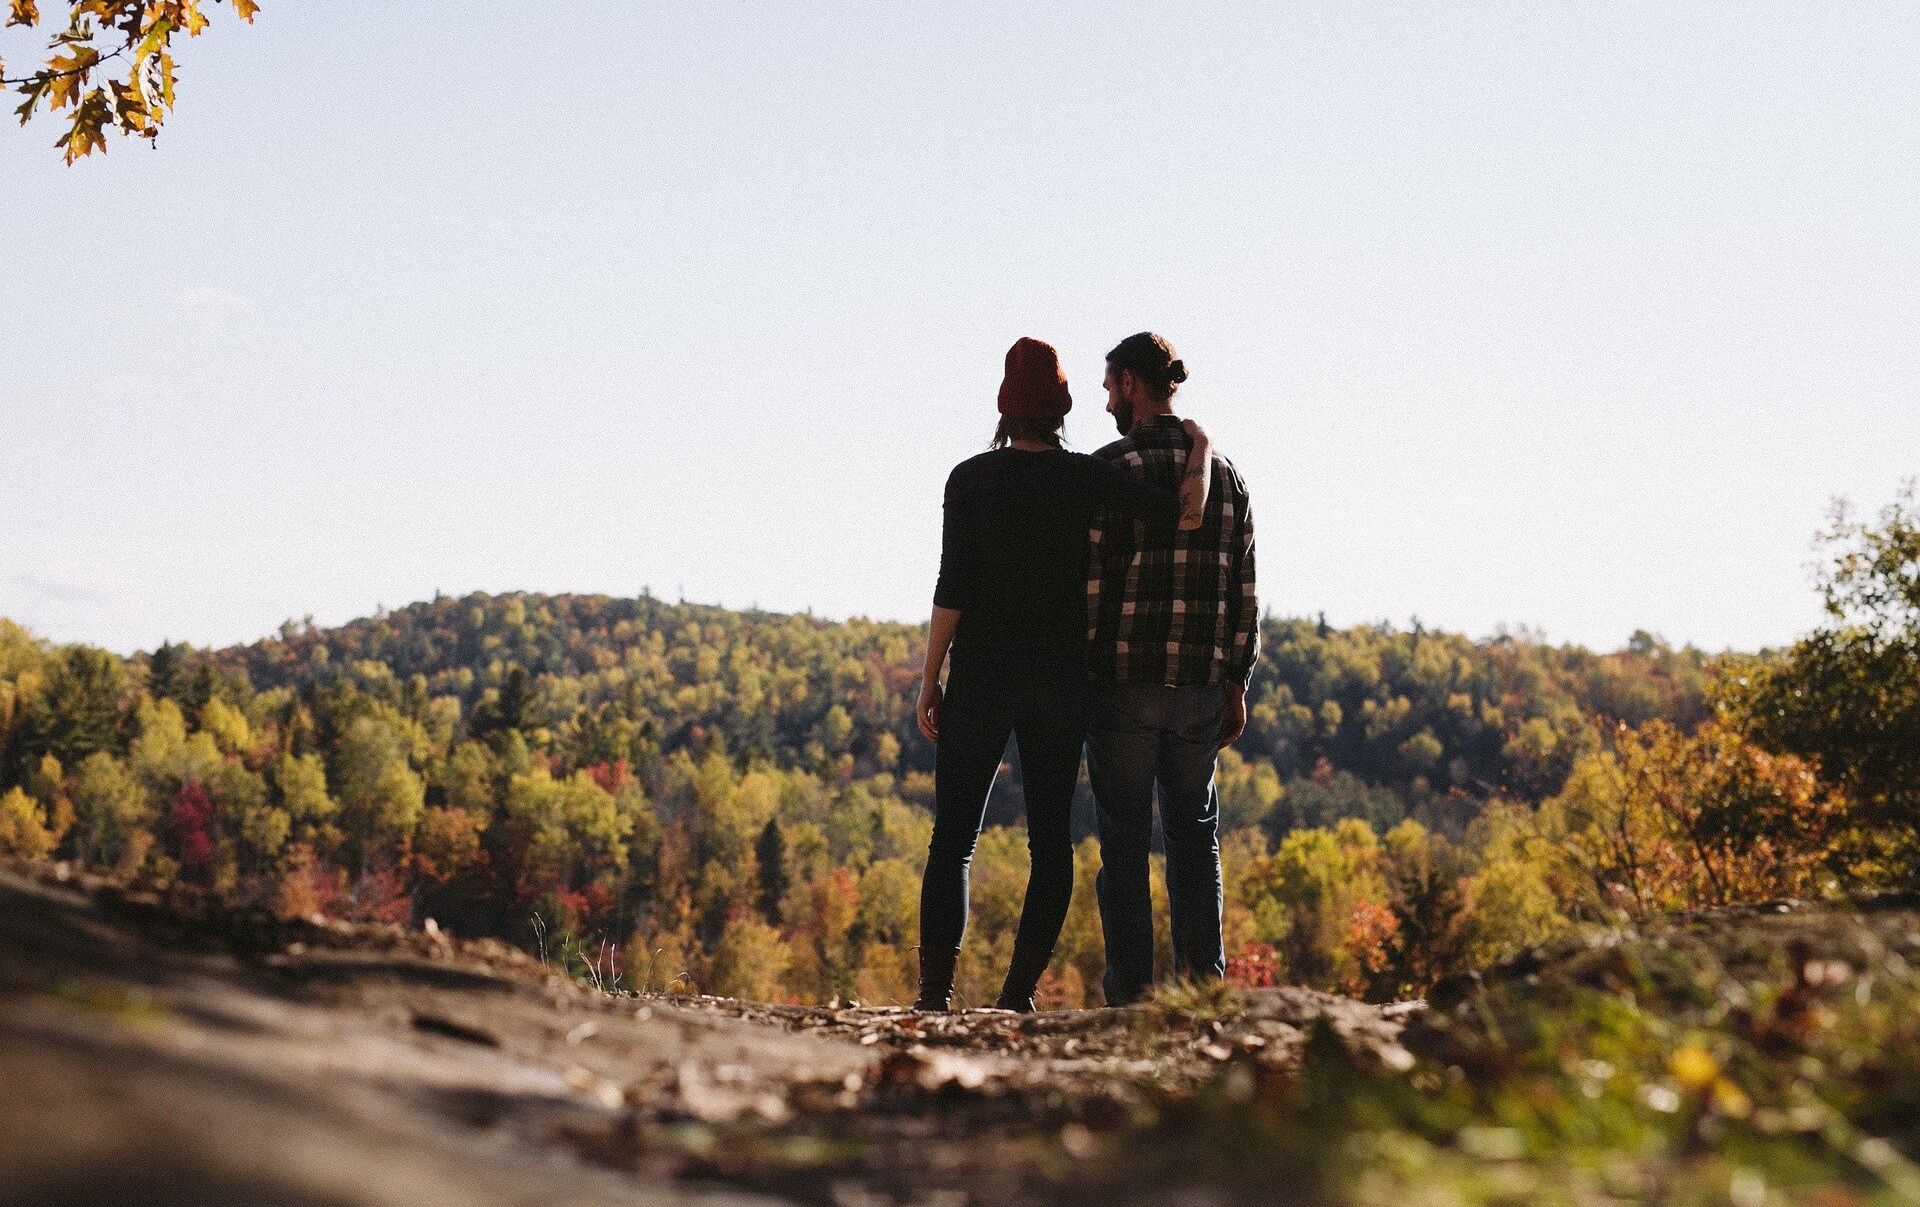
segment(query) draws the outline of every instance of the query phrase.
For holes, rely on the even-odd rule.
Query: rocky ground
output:
[[[293,922],[222,909],[189,892],[143,893],[48,870],[0,869],[0,1204],[799,1202],[829,1204],[1211,1204],[1319,1202],[1375,1207],[1477,1204],[1920,1205],[1920,899],[1754,905],[1587,931],[1492,970],[1443,982],[1423,1003],[1377,1006],[1300,990],[1176,992],[1128,1010],[924,1015],[897,1009],[831,1009],[595,993],[517,949],[423,930]]]
[[[1242,1198],[1183,1152],[1192,1131],[1170,1124],[1229,1068],[1250,1077],[1287,1077],[1312,1035],[1335,1038],[1360,1068],[1390,1072],[1414,1063],[1398,1037],[1419,1004],[1376,1006],[1301,990],[1177,998],[1123,1010],[928,1016],[897,1009],[781,1007],[705,998],[610,996],[583,988],[515,948],[423,931],[297,923],[219,910],[192,896],[135,893],[65,874],[0,875],[0,1203],[532,1203],[793,1201],[830,1204],[1223,1201]]]

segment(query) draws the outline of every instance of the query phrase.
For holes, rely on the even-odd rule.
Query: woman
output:
[[[957,465],[946,485],[942,555],[918,711],[919,729],[937,745],[935,825],[922,886],[919,1010],[947,1010],[967,911],[967,875],[988,795],[1010,734],[1018,741],[1032,867],[1012,959],[997,1006],[1030,1012],[1039,978],[1049,962],[1070,902],[1074,874],[1069,815],[1084,742],[1089,534],[1096,512],[1105,507],[1156,524],[1198,528],[1205,502],[1209,459],[1204,432],[1189,424],[1195,443],[1178,496],[1099,459],[1063,450],[1060,429],[1072,400],[1054,348],[1024,337],[1010,349],[999,397],[1000,422],[991,450]],[[945,694],[939,673],[952,656]]]

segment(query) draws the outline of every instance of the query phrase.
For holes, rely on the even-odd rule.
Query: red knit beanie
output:
[[[1023,337],[1013,344],[1006,356],[1005,375],[998,396],[998,412],[1012,418],[1059,418],[1068,413],[1072,404],[1068,386],[1055,349],[1044,341]]]

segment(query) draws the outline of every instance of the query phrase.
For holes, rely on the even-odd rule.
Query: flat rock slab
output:
[[[316,949],[251,958],[161,947],[119,924],[82,892],[0,876],[0,1203],[626,1203],[749,1203],[766,1198],[637,1171],[620,1173],[581,1163],[563,1140],[567,1134],[618,1127],[630,1118],[630,1087],[667,1111],[683,1077],[702,1086],[733,1086],[740,1068],[767,1079],[842,1083],[876,1065],[877,1054],[853,1042],[793,1034],[706,1012],[604,997],[522,975],[392,954]]]

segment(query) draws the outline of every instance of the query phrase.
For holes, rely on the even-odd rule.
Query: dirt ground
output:
[[[1267,990],[1225,1012],[1200,999],[1117,1010],[923,1015],[901,1009],[776,1007],[711,998],[611,996],[583,989],[517,949],[425,931],[280,922],[64,876],[0,875],[0,1204],[430,1204],[807,1202],[850,1207],[884,1204],[1212,1202],[1210,1193],[1178,1185],[1179,1153],[1157,1153],[1151,1180],[1137,1177],[1141,1147],[1163,1143],[1155,1121],[1225,1064],[1284,1071],[1319,1017],[1363,1057],[1392,1067],[1409,1059],[1396,1038],[1417,1003],[1381,1007],[1299,990]]]

